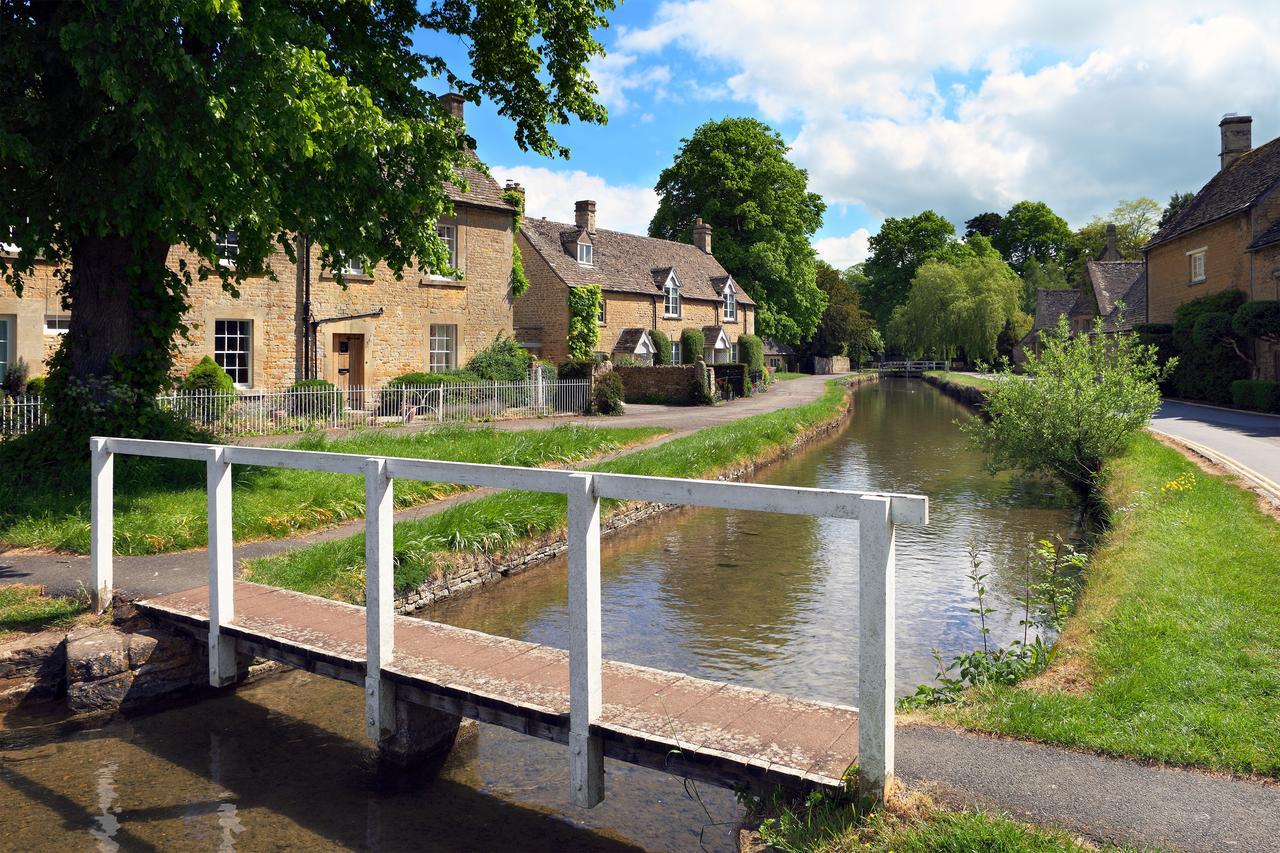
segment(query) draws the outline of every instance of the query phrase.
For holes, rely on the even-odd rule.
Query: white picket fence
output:
[[[531,378],[525,381],[421,386],[390,386],[339,390],[324,388],[224,393],[204,391],[166,393],[157,397],[159,406],[217,434],[228,436],[266,435],[307,430],[399,425],[414,423],[462,423],[514,418],[586,413],[589,407],[591,384],[587,379],[559,381],[547,378]],[[25,396],[0,402],[0,437],[18,436],[46,423],[48,417],[39,396]]]

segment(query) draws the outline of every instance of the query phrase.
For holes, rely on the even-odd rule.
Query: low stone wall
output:
[[[560,555],[568,549],[564,531],[556,532],[521,542],[510,551],[498,554],[479,553],[453,555],[452,561],[439,569],[437,576],[408,593],[396,596],[396,613],[409,613],[450,597],[476,590]],[[788,445],[720,472],[716,479],[728,481],[745,481],[769,465],[789,456],[809,444],[838,431],[847,423],[851,410],[846,401],[845,409],[837,416],[813,428]],[[646,502],[631,502],[605,515],[601,523],[602,537],[676,507]],[[852,376],[848,381],[849,388],[878,380],[876,373]]]
[[[625,403],[650,403],[659,402],[678,405],[690,404],[691,398],[690,394],[692,383],[698,378],[698,365],[680,365],[651,367],[637,366],[615,366],[614,371],[622,380],[625,391]]]
[[[850,362],[847,356],[835,356],[830,358],[822,357],[814,357],[814,370],[815,374],[824,375],[838,373],[845,373],[850,371]]]
[[[986,400],[986,393],[981,389],[972,385],[957,383],[932,375],[924,375],[923,380],[927,383],[937,388],[943,393],[973,408],[981,413],[984,409]]]

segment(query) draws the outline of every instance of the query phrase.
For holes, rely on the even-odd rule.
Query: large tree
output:
[[[1156,233],[1160,207],[1157,201],[1145,197],[1132,200],[1122,200],[1105,216],[1096,216],[1075,232],[1073,239],[1073,258],[1068,271],[1068,278],[1078,286],[1083,282],[1085,265],[1088,260],[1099,258],[1106,249],[1108,225],[1114,224],[1116,228],[1116,249],[1122,260],[1141,260],[1143,256],[1142,248]]]
[[[817,260],[817,284],[827,296],[827,305],[817,330],[808,348],[812,354],[825,357],[845,355],[858,362],[875,349],[878,337],[870,316],[861,306],[859,294],[848,278],[852,272],[856,274],[853,268],[843,274],[824,261]]]
[[[966,238],[979,234],[989,239],[993,238],[998,231],[1003,217],[997,212],[983,212],[966,221],[965,225],[966,229],[964,234]]]
[[[279,247],[292,255],[295,236],[304,234],[320,245],[326,264],[338,256],[403,267],[440,268],[448,257],[433,222],[450,207],[442,186],[471,155],[462,127],[423,85],[449,86],[470,102],[488,96],[513,123],[517,144],[542,154],[565,154],[550,129],[571,119],[604,121],[585,64],[603,50],[592,35],[614,0],[521,0],[484,4],[437,0],[421,12],[413,0],[221,3],[192,0],[15,0],[0,5],[0,216],[22,251],[16,261],[0,261],[0,273],[18,291],[38,257],[60,266],[71,325],[53,362],[48,385],[57,424],[145,433],[155,392],[166,383],[192,279],[216,275],[232,293]],[[468,61],[458,66],[414,50],[413,39],[425,31],[467,46]],[[240,237],[235,269],[217,264],[214,234],[232,230]],[[177,243],[192,247],[202,263],[170,271],[165,258]]]
[[[1015,204],[1002,219],[991,241],[1013,268],[1020,270],[1032,257],[1041,263],[1052,260],[1065,260],[1072,245],[1072,233],[1067,223],[1043,202],[1022,201]]]
[[[712,254],[757,303],[757,333],[793,345],[809,338],[817,327],[827,301],[815,281],[815,255],[809,239],[821,225],[825,204],[819,195],[808,190],[808,173],[790,162],[783,137],[767,125],[753,118],[729,118],[700,125],[682,144],[672,164],[662,171],[656,186],[660,203],[648,230],[653,237],[690,242],[693,224],[698,216],[712,226]]]
[[[931,209],[914,216],[887,219],[877,234],[869,239],[870,256],[863,266],[866,280],[862,287],[863,305],[872,315],[877,326],[885,329],[895,308],[906,300],[916,270],[927,260],[937,258],[948,259],[953,257],[959,245],[955,239],[955,228],[950,222]]]
[[[1195,198],[1195,193],[1189,192],[1176,192],[1171,195],[1169,202],[1163,210],[1156,225],[1157,230],[1162,229],[1176,218]]]

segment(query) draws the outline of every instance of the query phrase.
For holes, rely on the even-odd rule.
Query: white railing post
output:
[[[890,497],[867,494],[859,499],[859,650],[858,791],[860,797],[882,802],[894,771],[895,569],[895,539]]]
[[[234,620],[233,583],[234,579],[232,523],[232,467],[226,458],[226,447],[209,447],[207,466],[208,548],[209,611],[208,646],[209,680],[211,686],[220,687],[233,683],[237,674],[234,637],[222,635],[222,629]]]
[[[394,653],[394,620],[393,483],[388,474],[386,459],[369,457],[365,464],[366,486],[366,541],[365,546],[366,568],[366,734],[379,742],[395,733],[395,700],[394,685],[382,677],[382,669],[391,663]]]
[[[570,779],[572,799],[575,805],[591,808],[603,800],[603,751],[601,737],[591,734],[590,726],[600,715],[602,707],[600,554],[600,501],[594,492],[593,477],[588,474],[574,474],[569,477],[568,507],[570,652],[569,669],[570,703]]]
[[[90,439],[91,459],[91,562],[93,607],[96,613],[102,613],[110,604],[113,593],[113,482],[114,457],[105,438],[94,437]]]

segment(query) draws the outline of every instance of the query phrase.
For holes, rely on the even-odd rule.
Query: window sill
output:
[[[1187,285],[1189,287],[1200,285],[1203,285],[1207,281],[1206,277],[1201,279],[1189,281]]]
[[[342,282],[349,284],[352,283],[373,283],[375,280],[372,275],[363,274],[359,275],[352,274],[343,276]],[[320,274],[320,279],[323,280],[338,282],[337,276],[330,272],[324,272]]]
[[[419,287],[437,286],[444,287],[461,288],[465,287],[465,283],[461,278],[457,277],[431,275],[420,278]]]
[[[663,319],[673,320],[677,320],[682,319],[681,315],[677,314],[664,314],[662,318]]]

